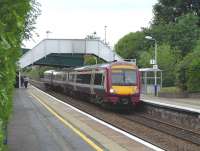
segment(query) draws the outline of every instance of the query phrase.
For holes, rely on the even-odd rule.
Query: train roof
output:
[[[55,72],[55,70],[48,70],[43,72],[46,74],[52,74],[50,73]]]
[[[53,73],[55,75],[63,73],[65,71],[60,71],[52,70],[48,70],[43,73],[45,74],[52,74]]]
[[[121,61],[119,62],[112,62],[103,64],[99,64],[86,66],[75,68],[74,69],[75,71],[84,70],[98,69],[102,69],[107,68],[113,65],[135,65],[136,67],[135,63],[125,61]]]
[[[111,67],[113,65],[133,65],[137,68],[138,67],[134,64],[136,63],[124,61],[120,61],[118,62],[113,62],[101,64],[91,65],[74,68],[71,68],[67,70],[55,71],[57,70],[48,70],[43,73],[46,74],[52,74],[53,72],[54,76],[56,74],[64,73],[62,72],[69,71],[81,71],[85,70],[86,72],[86,70],[99,69],[103,69]]]

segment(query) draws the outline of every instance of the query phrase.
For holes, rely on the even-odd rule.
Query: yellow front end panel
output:
[[[110,68],[115,69],[136,69],[136,66],[134,65],[114,65]]]
[[[137,86],[112,86],[113,91],[114,89],[114,94],[125,95],[131,95],[137,93]]]

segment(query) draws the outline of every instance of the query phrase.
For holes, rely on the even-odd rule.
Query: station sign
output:
[[[150,62],[150,64],[154,65],[155,63],[155,59],[151,59]]]
[[[153,65],[153,69],[158,69],[158,65]]]

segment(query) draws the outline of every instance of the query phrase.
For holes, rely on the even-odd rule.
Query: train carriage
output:
[[[59,87],[63,89],[66,93],[73,94],[81,96],[88,96],[90,99],[90,101],[100,104],[107,104],[118,107],[122,107],[129,106],[127,107],[139,105],[140,99],[140,75],[137,67],[134,63],[126,62],[115,62],[111,63],[103,64],[98,65],[86,66],[78,68],[75,68],[69,71],[60,71],[62,72],[54,71],[51,74],[48,70],[45,74],[49,76],[44,76],[45,85],[49,85]]]

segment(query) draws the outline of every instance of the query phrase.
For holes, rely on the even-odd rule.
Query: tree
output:
[[[186,15],[186,14],[190,13],[196,15],[194,16],[198,16],[200,22],[200,1],[198,0],[159,0],[157,4],[155,4],[153,8],[154,16],[153,24],[159,25],[157,24],[163,23],[167,24],[171,22],[176,22],[177,18],[180,16]]]
[[[85,55],[84,58],[84,65],[88,65],[101,64],[106,62],[100,58],[96,57],[98,56],[89,55]]]
[[[152,59],[152,53],[149,52],[149,51],[145,51],[141,53],[138,61],[136,62],[138,62],[138,66],[141,68],[145,68],[150,67],[150,59]]]
[[[176,51],[168,44],[161,44],[158,48],[158,65],[161,70],[163,70],[163,86],[174,86],[175,82],[175,74],[174,67],[176,63],[176,61],[177,61],[173,52]]]
[[[154,17],[153,22],[150,29],[145,30],[152,34],[156,37],[159,37],[160,41],[169,43],[171,46],[180,50],[180,55],[175,52],[178,64],[176,68],[176,76],[177,80],[176,82],[179,87],[184,91],[189,91],[198,90],[198,85],[195,84],[199,82],[198,79],[199,79],[198,72],[199,72],[198,67],[199,62],[198,61],[198,51],[193,51],[194,47],[197,50],[195,46],[199,37],[200,31],[200,0],[160,0],[154,7]]]
[[[177,79],[177,85],[184,91],[195,92],[199,92],[200,90],[200,84],[199,86],[200,80],[200,48],[200,39],[197,43],[196,47],[194,48],[193,52],[189,53],[178,65],[176,69],[177,69],[176,77]]]
[[[163,43],[158,46],[157,53],[157,63],[159,67],[163,72],[163,86],[174,86],[175,82],[175,75],[174,66],[176,63],[176,58],[173,52],[174,52],[173,48],[170,47],[170,45]],[[150,59],[154,58],[154,49],[153,47],[148,50],[149,51],[143,52],[140,56],[140,58],[138,64],[141,67],[145,67],[143,68],[150,67],[152,68],[152,65],[150,65]]]
[[[189,13],[189,14],[184,15],[177,18],[177,22],[171,22],[167,24],[161,23],[157,25],[151,25],[151,27],[149,28],[144,29],[144,33],[147,35],[151,35],[153,37],[158,40],[159,43],[167,43],[171,46],[179,50],[182,57],[186,56],[194,47],[199,37],[200,31],[200,29],[197,24],[198,22],[198,17],[194,15]]]
[[[23,36],[23,40],[24,39],[30,40],[28,39],[32,38],[33,34],[32,33],[35,29],[36,20],[37,18],[41,13],[40,7],[41,7],[40,3],[39,3],[35,0],[28,0],[30,1],[29,10],[25,17],[25,25],[24,23],[25,27]]]
[[[119,40],[115,46],[115,49],[118,54],[122,57],[126,59],[139,59],[140,53],[142,53],[144,51],[148,50],[149,46],[150,45],[148,41],[145,41],[144,37],[145,37],[144,33],[141,31],[137,31],[139,32],[132,32],[126,35]]]

